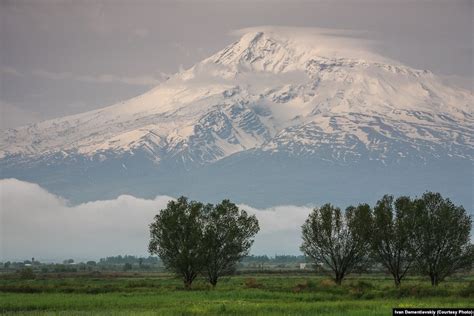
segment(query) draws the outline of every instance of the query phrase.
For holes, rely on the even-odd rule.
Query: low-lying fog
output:
[[[173,197],[159,196],[152,200],[140,199],[125,194],[113,200],[97,201],[72,206],[66,201],[52,194],[35,184],[12,179],[0,180],[0,261],[13,260],[25,260],[33,257],[41,261],[60,261],[67,258],[72,258],[78,260],[97,259],[108,256],[123,254],[146,256],[149,237],[148,225],[152,222],[153,218]],[[264,254],[272,256],[276,254],[299,254],[300,238],[300,228],[312,207],[281,206],[264,209],[256,209],[246,205],[238,205],[257,217],[261,227],[250,253],[258,255]]]

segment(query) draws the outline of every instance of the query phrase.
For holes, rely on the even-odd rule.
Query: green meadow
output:
[[[207,315],[390,315],[393,307],[474,307],[474,276],[453,276],[436,287],[432,287],[427,280],[419,277],[412,277],[405,280],[400,288],[395,288],[390,277],[383,275],[355,275],[346,279],[341,286],[337,286],[329,278],[319,275],[290,273],[280,274],[251,274],[234,276],[221,279],[216,288],[212,288],[202,278],[195,281],[191,290],[185,290],[181,280],[167,274],[121,273],[72,275],[64,274],[44,274],[30,280],[19,279],[17,275],[3,275],[0,280],[0,313],[8,315]]]

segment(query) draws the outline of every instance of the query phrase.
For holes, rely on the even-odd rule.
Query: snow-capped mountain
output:
[[[413,69],[362,48],[354,41],[325,36],[308,29],[262,28],[258,30],[249,30],[236,42],[190,68],[173,76],[147,93],[121,103],[97,110],[47,121],[1,132],[0,161],[3,177],[14,176],[47,183],[52,188],[64,188],[64,179],[57,180],[74,169],[75,177],[82,176],[91,179],[102,171],[101,186],[111,174],[125,173],[127,178],[135,178],[133,186],[140,185],[143,175],[162,174],[172,170],[191,173],[212,168],[234,161],[265,156],[266,161],[286,156],[284,166],[290,161],[303,160],[318,164],[322,162],[337,166],[353,166],[371,164],[392,169],[407,163],[416,166],[463,161],[471,166],[474,158],[474,117],[472,111],[473,97],[470,92],[444,85],[432,72]],[[129,192],[122,186],[116,193]]]

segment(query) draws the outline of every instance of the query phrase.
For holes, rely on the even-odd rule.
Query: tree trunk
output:
[[[398,274],[394,273],[393,275],[394,281],[396,288],[399,288],[401,284],[401,278]]]
[[[184,283],[185,290],[186,289],[188,290],[191,289],[192,281],[188,280],[185,280]]]
[[[342,282],[344,275],[341,273],[337,273],[336,271],[336,274],[335,281],[337,285],[341,285],[342,283]]]
[[[394,280],[396,288],[399,288],[401,284],[401,282],[400,278],[395,278]]]
[[[208,269],[207,274],[208,280],[210,284],[211,284],[214,289],[216,285],[218,280],[218,273],[212,270],[213,269]]]
[[[431,276],[430,274],[431,284],[433,286],[438,286],[439,282],[439,279],[437,275],[436,274],[432,274]]]
[[[191,289],[192,283],[194,279],[194,278],[188,275],[187,275],[185,276],[184,276],[183,280],[184,282],[184,286],[186,290],[187,290]]]

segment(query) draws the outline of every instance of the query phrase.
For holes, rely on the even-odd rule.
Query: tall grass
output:
[[[474,307],[474,281],[469,277],[448,280],[435,289],[427,281],[417,278],[407,279],[398,290],[389,278],[366,276],[349,278],[339,287],[330,280],[322,277],[296,276],[254,275],[226,278],[213,289],[203,280],[198,280],[190,291],[183,289],[181,280],[169,276],[108,278],[93,277],[69,278],[64,279],[41,277],[34,280],[16,279],[0,279],[0,313],[10,313],[30,315],[55,315],[59,314],[78,315],[100,314],[109,315],[294,315],[389,315],[393,307]]]

